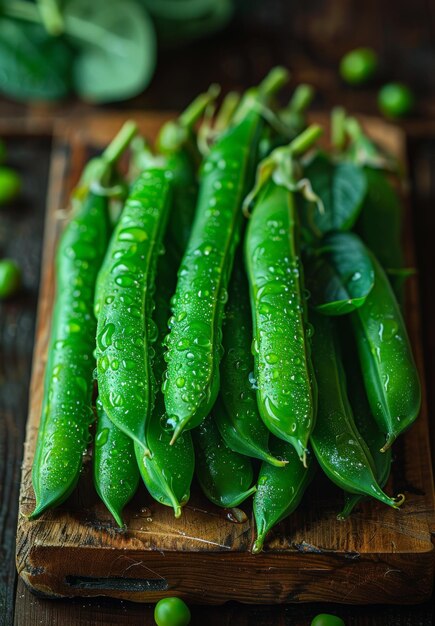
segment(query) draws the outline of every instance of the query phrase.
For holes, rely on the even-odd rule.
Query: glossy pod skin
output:
[[[164,391],[166,409],[168,416],[168,424],[174,431],[173,442],[184,429],[196,427],[209,412],[216,399],[219,387],[219,362],[222,355],[221,338],[222,317],[235,250],[239,241],[242,227],[242,202],[254,176],[258,147],[263,121],[259,108],[279,88],[286,78],[285,71],[275,70],[254,95],[247,96],[238,113],[238,117],[227,131],[217,139],[203,165],[196,214],[189,242],[180,267],[176,291],[172,301],[172,316],[170,320],[170,330],[167,340],[167,369]]]
[[[198,427],[192,431],[196,454],[196,476],[205,495],[210,501],[220,507],[231,508],[239,505],[256,491],[256,486],[252,485],[254,477],[252,463],[249,458],[232,451],[224,442],[214,421],[213,415],[209,415]]]
[[[176,120],[171,120],[164,124],[157,138],[156,145],[158,152],[165,157],[167,169],[172,172],[173,196],[173,203],[168,228],[168,244],[175,247],[177,254],[181,257],[186,247],[190,234],[195,211],[198,189],[197,173],[201,158],[197,145],[197,135],[194,129],[194,125],[219,93],[219,88],[212,84],[207,92],[199,95]]]
[[[225,442],[233,451],[280,466],[284,465],[284,461],[276,459],[270,452],[268,448],[269,433],[258,412],[256,393],[251,379],[254,367],[254,360],[251,352],[252,338],[252,329],[247,278],[244,272],[242,256],[237,256],[230,284],[228,302],[225,309],[225,316],[223,324],[223,339],[224,355],[220,365],[221,383],[221,392],[214,413],[216,423]]]
[[[397,301],[386,274],[375,257],[371,255],[375,276],[374,286],[363,305],[351,314],[350,318],[355,339],[366,391],[372,413],[379,427],[386,437],[382,450],[388,449],[397,437],[411,425],[419,414],[421,403],[421,390],[418,372],[414,360],[404,321]]]
[[[94,289],[99,267],[103,259],[109,235],[108,197],[91,192],[86,193],[85,198],[77,202],[75,213],[63,233],[56,256],[56,291],[45,375],[43,406],[35,456],[32,471],[32,480],[36,498],[36,508],[29,518],[34,519],[47,509],[59,504],[69,496],[78,481],[82,464],[82,457],[90,439],[89,427],[93,417],[91,405],[95,362],[93,357],[96,323],[93,314]]]
[[[167,332],[167,322],[170,311],[170,297],[175,287],[176,275],[174,271],[178,261],[178,253],[167,244],[165,254],[159,258],[156,279],[154,320],[158,330],[158,339],[155,345],[155,355],[153,364],[156,386],[156,399],[154,408],[150,417],[146,424],[146,442],[151,454],[150,458],[145,456],[141,447],[135,443],[135,452],[141,475],[147,489],[153,498],[161,504],[172,507],[176,518],[181,516],[181,508],[190,498],[190,487],[194,472],[195,462],[195,456],[190,432],[184,432],[171,447],[170,443],[173,433],[163,428],[166,418],[163,395],[160,389],[165,368],[163,340]],[[172,210],[176,210],[176,205]]]
[[[367,191],[359,219],[357,223],[357,229],[364,241],[377,258],[385,270],[400,269],[404,267],[404,261],[401,243],[402,215],[402,207],[398,196],[384,171],[377,169],[366,167],[364,169],[367,181]]]
[[[104,281],[99,300],[96,355],[99,395],[105,411],[114,424],[141,446],[145,453],[149,453],[145,439],[145,423],[152,410],[154,398],[154,388],[151,365],[152,345],[157,340],[157,329],[151,319],[153,305],[152,296],[157,260],[161,248],[172,197],[171,175],[163,162],[161,166],[156,165],[142,172],[134,183],[110,242],[106,257],[107,263],[104,268]]]
[[[313,343],[313,360],[318,386],[318,414],[315,428],[311,436],[311,442],[315,456],[326,475],[339,487],[350,493],[371,496],[388,505],[397,508],[403,503],[404,497],[399,495],[397,499],[387,496],[376,481],[374,463],[367,446],[356,428],[346,389],[346,379],[335,329],[331,318],[313,313],[310,318],[314,326]]]
[[[125,506],[135,494],[138,486],[140,477],[135,455],[133,441],[124,432],[117,428],[104,412],[101,402],[97,398],[97,421],[93,457],[93,471],[94,485],[99,496],[113,516],[119,527],[123,527],[122,512]]]
[[[257,489],[253,501],[253,509],[256,525],[257,533],[252,552],[257,553],[261,551],[267,534],[275,525],[288,516],[296,509],[313,477],[315,472],[315,465],[312,459],[308,457],[306,468],[301,464],[296,452],[292,445],[278,438],[272,438],[270,444],[272,452],[278,458],[284,459],[288,462],[283,468],[273,467],[270,463],[264,462],[262,463],[257,483]]]
[[[347,333],[342,343],[347,381],[347,387],[354,418],[356,428],[366,444],[371,454],[374,464],[374,473],[379,486],[384,488],[390,475],[392,455],[390,448],[384,452],[380,451],[385,439],[372,415],[365,391],[359,366],[355,361],[354,343]],[[343,509],[338,516],[339,519],[345,519],[349,516],[356,505],[364,498],[360,495],[344,493],[345,501]]]
[[[311,364],[309,333],[306,318],[306,298],[303,286],[302,268],[297,243],[294,193],[275,183],[272,178],[265,183],[254,204],[245,239],[245,262],[249,280],[254,332],[253,350],[255,361],[255,375],[258,385],[257,398],[260,414],[268,429],[276,436],[292,444],[301,460],[305,461],[308,441],[315,422],[316,386]]]
[[[350,137],[349,155],[352,160],[363,167],[367,183],[367,190],[356,228],[358,232],[368,247],[375,255],[385,270],[393,273],[390,280],[397,297],[402,298],[403,277],[400,273],[404,266],[404,257],[402,247],[402,232],[403,210],[399,196],[389,178],[389,174],[385,169],[388,164],[379,149],[364,133],[358,122],[350,117],[345,123],[346,129]]]

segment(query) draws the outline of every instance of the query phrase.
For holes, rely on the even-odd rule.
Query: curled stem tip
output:
[[[392,500],[394,500],[396,504],[395,508],[400,508],[403,504],[405,502],[406,498],[404,494],[399,494]]]

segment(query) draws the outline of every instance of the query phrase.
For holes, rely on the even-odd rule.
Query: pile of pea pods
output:
[[[394,163],[342,109],[333,110],[328,151],[317,146],[322,128],[307,125],[305,113],[313,94],[309,85],[298,86],[286,108],[278,107],[276,95],[288,79],[284,68],[274,68],[259,86],[240,96],[231,92],[216,106],[217,86],[200,95],[178,118],[163,125],[153,148],[138,134],[134,123],[128,121],[105,151],[87,165],[71,199],[73,212],[59,243],[56,260],[56,292],[45,376],[44,399],[32,477],[36,500],[32,520],[69,497],[79,479],[85,451],[91,451],[95,489],[118,524],[123,527],[122,510],[143,481],[152,499],[173,509],[177,519],[188,501],[194,474],[205,496],[215,505],[233,509],[252,496],[256,531],[252,551],[259,552],[270,529],[296,509],[318,466],[344,493],[343,519],[367,496],[398,509],[405,496],[388,496],[383,490],[389,478],[392,442],[418,417],[421,399],[419,379],[401,310],[405,270],[401,244],[401,204],[392,181]],[[127,148],[130,155],[128,172],[121,175],[118,161]]]

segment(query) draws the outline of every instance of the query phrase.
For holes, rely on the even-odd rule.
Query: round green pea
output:
[[[19,193],[21,186],[21,180],[18,174],[13,170],[9,168],[5,167],[0,167],[0,204],[3,204],[15,198]]]
[[[339,617],[331,614],[317,614],[313,619],[310,626],[345,626],[345,622]]]
[[[358,48],[347,53],[342,59],[340,65],[340,74],[344,81],[352,85],[362,84],[368,81],[376,72],[378,61],[376,53],[371,48]]]
[[[190,622],[191,618],[191,614],[189,609],[185,602],[179,598],[175,597],[171,597],[169,598],[165,598],[159,601],[156,605],[154,613],[154,618],[157,626],[187,626]]]
[[[401,117],[407,115],[412,109],[414,105],[414,96],[409,87],[401,83],[389,83],[381,88],[378,95],[378,104],[379,108],[383,114],[389,117]]]
[[[15,293],[19,288],[21,284],[21,271],[16,262],[10,259],[2,259],[0,262],[0,299],[6,299]]]

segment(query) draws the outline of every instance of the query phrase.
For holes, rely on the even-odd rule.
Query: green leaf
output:
[[[77,47],[77,56],[73,71],[75,88],[81,97],[97,102],[106,102],[130,98],[141,92],[148,84],[154,72],[156,60],[156,39],[153,25],[144,9],[132,0],[69,0],[64,7],[65,31]]]
[[[366,178],[361,168],[349,162],[343,162],[333,163],[324,153],[318,153],[310,163],[304,167],[304,177],[309,179],[313,190],[320,200],[320,204],[304,203],[301,216],[303,225],[318,237],[329,232],[347,230],[353,226],[359,214],[366,191]]]
[[[341,315],[349,313],[363,304],[374,285],[374,272],[372,263],[367,250],[359,237],[352,233],[337,232],[326,235],[320,248],[314,251],[313,255],[308,257],[305,265],[306,275],[306,285],[311,294],[311,304],[318,311],[326,315]]]
[[[71,91],[71,74],[72,50],[63,38],[49,36],[41,25],[0,17],[0,91],[19,100],[56,100],[64,97]]]

